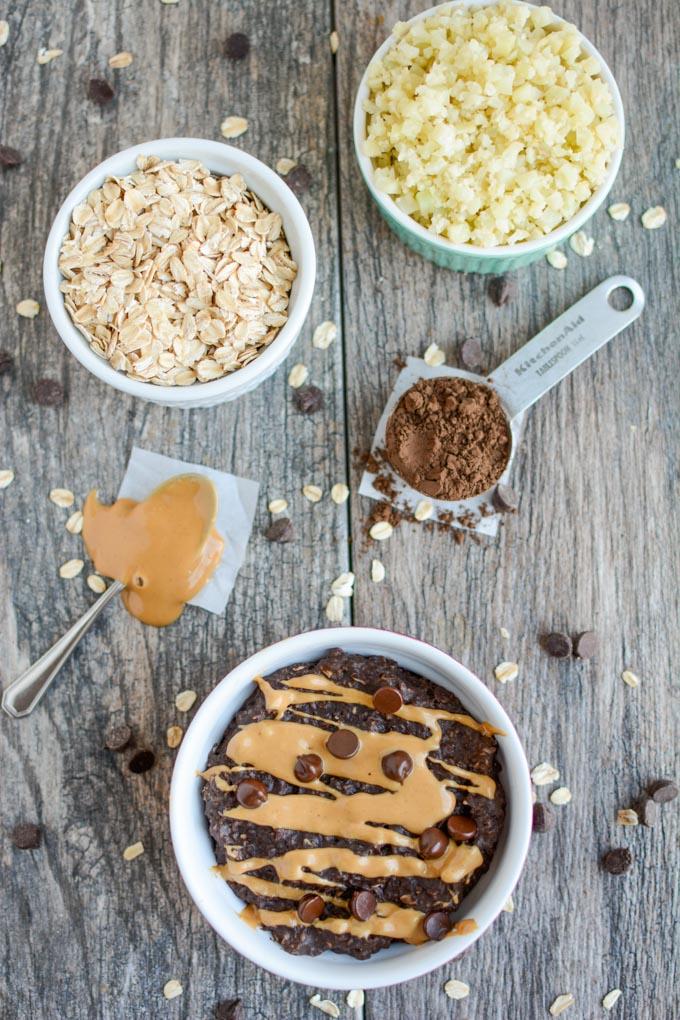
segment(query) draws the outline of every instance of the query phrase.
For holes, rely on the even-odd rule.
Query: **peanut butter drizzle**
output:
[[[325,746],[330,730],[281,718],[287,712],[331,725],[339,724],[294,707],[331,700],[373,708],[372,695],[340,685],[321,675],[309,674],[283,681],[283,688],[274,688],[262,677],[254,678],[264,696],[267,709],[276,717],[246,724],[230,738],[225,754],[237,765],[215,765],[200,774],[206,779],[213,779],[221,790],[233,790],[236,784],[221,777],[252,767],[298,787],[293,768],[299,754],[318,753],[332,775],[383,787],[384,793],[343,795],[319,778],[304,786],[327,796],[301,794],[271,795],[255,810],[237,806],[224,812],[225,816],[254,824],[361,841],[376,846],[399,846],[418,853],[418,835],[409,836],[387,827],[399,825],[414,835],[440,822],[456,807],[452,786],[489,798],[495,797],[495,782],[490,776],[474,773],[432,757],[441,741],[440,720],[454,721],[489,735],[494,728],[467,715],[414,705],[404,705],[396,715],[427,727],[431,736],[424,738],[410,734],[370,732],[343,722],[342,727],[357,733],[361,747],[355,758],[341,759],[331,756]],[[345,847],[330,846],[291,850],[277,857],[238,860],[239,846],[227,848],[227,862],[214,870],[225,879],[243,885],[258,895],[298,901],[304,892],[284,882],[299,882],[315,887],[326,903],[347,905],[330,892],[341,885],[316,873],[331,868],[369,878],[414,877],[438,879],[447,884],[465,881],[484,863],[478,846],[451,842],[442,858],[427,861],[411,854],[363,855]],[[348,932],[356,936],[384,935],[414,944],[426,941],[422,923],[424,915],[413,908],[383,902],[366,922],[350,918],[326,918],[314,922],[316,926],[339,934]],[[249,924],[297,926],[301,923],[296,910],[272,911],[250,904],[240,914]],[[413,770],[402,785],[383,774],[381,760],[393,750],[405,750],[413,759]],[[465,787],[449,779],[439,780],[428,767],[428,760],[436,762],[451,774],[469,781]],[[251,874],[265,867],[274,868],[278,881],[263,879]],[[451,891],[450,906],[454,906],[459,898]]]
[[[203,475],[186,474],[173,477],[155,489],[148,498],[140,502],[121,498],[110,506],[101,505],[94,490],[89,493],[84,506],[83,540],[97,570],[105,576],[115,578],[126,586],[122,599],[128,611],[143,622],[155,626],[166,626],[178,618],[186,604],[200,591],[220,562],[225,542],[214,528],[217,506],[217,494],[213,483]]]

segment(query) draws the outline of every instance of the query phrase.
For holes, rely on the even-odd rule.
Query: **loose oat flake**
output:
[[[383,563],[377,559],[373,559],[371,563],[371,580],[375,583],[379,583],[384,580],[386,572]]]
[[[64,488],[53,488],[49,494],[49,499],[56,505],[62,508],[67,508],[73,505],[75,498],[73,492]]]
[[[622,990],[617,988],[608,992],[602,999],[602,1006],[608,1010],[612,1009],[621,996],[622,994]]]
[[[499,630],[501,637],[506,640],[510,638],[510,634],[506,627],[500,627]]]
[[[611,218],[616,221],[625,221],[629,215],[631,210],[629,204],[624,202],[615,203],[608,207],[608,213]]]
[[[322,1012],[334,1018],[338,1018],[340,1015],[340,1011],[337,1005],[330,1000],[321,998],[320,994],[316,994],[311,997],[309,1001],[312,1006],[318,1009]]]
[[[619,809],[617,813],[617,824],[628,826],[635,826],[639,824],[639,820],[637,812],[632,809],[627,809]]]
[[[570,791],[567,787],[559,787],[550,794],[550,801],[555,805],[564,805],[570,802],[572,798],[572,795]]]
[[[331,489],[331,498],[333,502],[339,505],[344,503],[348,499],[350,491],[347,485],[343,483],[335,483]]]
[[[351,572],[344,572],[337,577],[331,584],[331,590],[333,594],[345,598],[349,598],[353,596],[353,588],[355,580],[355,575]]]
[[[347,1005],[351,1008],[362,1008],[365,1002],[365,995],[363,990],[357,989],[348,992],[346,999]]]
[[[65,524],[66,530],[70,533],[76,535],[81,533],[83,528],[84,518],[82,511],[76,510],[70,515]]]
[[[512,662],[504,661],[495,667],[494,674],[497,680],[502,683],[512,682],[517,679],[519,672],[518,664]]]
[[[454,979],[449,979],[444,985],[445,994],[451,999],[458,1000],[465,998],[469,995],[470,989],[468,985],[462,981]]]
[[[318,349],[327,349],[335,339],[337,335],[337,326],[331,321],[323,321],[314,331],[312,342],[313,346]]]
[[[142,842],[139,841],[125,848],[123,852],[123,858],[127,861],[131,861],[144,853],[144,847]]]
[[[32,319],[38,315],[40,311],[40,305],[35,299],[25,299],[16,304],[16,312],[22,317]]]
[[[96,574],[89,574],[86,580],[88,587],[94,592],[98,594],[103,594],[107,588],[104,578]]]
[[[514,905],[514,901],[512,896],[509,896],[504,904],[502,909],[504,912],[513,913],[515,908]]]
[[[435,342],[429,345],[424,354],[423,359],[426,364],[431,367],[440,367],[445,361],[445,354]]]
[[[302,494],[312,503],[316,503],[320,501],[323,493],[321,488],[318,485],[308,484],[302,487]]]
[[[277,173],[282,176],[286,175],[297,165],[295,160],[286,157],[282,157],[277,160],[275,167]]]
[[[169,748],[174,749],[178,747],[181,742],[183,736],[183,732],[182,728],[176,725],[171,725],[166,732],[166,741]]]
[[[344,608],[343,600],[339,595],[333,594],[330,598],[326,606],[325,613],[330,622],[341,622],[343,618]]]
[[[163,986],[163,993],[166,999],[170,1000],[180,996],[183,992],[183,987],[177,979],[171,979]],[[164,3],[174,3],[178,0],[160,0]]]
[[[49,63],[63,54],[63,50],[55,48],[51,49],[41,48],[38,52],[37,61],[41,66]]]
[[[558,1016],[575,1003],[575,999],[572,993],[568,993],[560,995],[554,1000],[549,1009],[550,1014],[553,1016]]]
[[[5,20],[0,20],[0,47],[5,45],[8,39],[9,33],[9,23]]]
[[[535,786],[543,786],[557,781],[560,777],[559,771],[553,766],[547,762],[543,762],[536,766],[531,772],[531,778]]]
[[[330,49],[332,54],[336,54],[338,50],[339,46],[339,36],[337,31],[333,30],[330,34],[329,39],[329,43]]]
[[[389,538],[393,532],[393,527],[388,521],[377,521],[370,529],[369,534],[372,539],[379,541],[383,541]]]
[[[8,487],[13,481],[15,477],[14,471],[10,469],[0,470],[0,489],[4,489]]]
[[[422,500],[417,505],[414,512],[414,516],[417,521],[424,521],[430,518],[435,510],[432,503],[426,500]]]
[[[288,506],[288,501],[282,498],[271,500],[268,505],[268,509],[270,513],[275,514],[280,513],[286,510]]]
[[[233,139],[241,136],[248,130],[248,122],[246,118],[238,116],[228,116],[222,122],[220,126],[221,135],[228,139]]]
[[[197,698],[197,693],[192,690],[185,690],[177,694],[175,701],[175,705],[178,710],[182,712],[188,712],[194,704]]]
[[[650,230],[662,227],[667,222],[667,214],[664,208],[660,206],[648,208],[641,216],[641,222],[643,227]]]
[[[298,363],[291,370],[288,377],[288,383],[292,388],[297,389],[305,383],[308,377],[308,370],[305,365]]]
[[[640,682],[638,677],[634,673],[629,670],[624,670],[621,675],[622,681],[632,688],[636,688]]]
[[[60,566],[59,571],[59,576],[63,579],[72,579],[79,575],[82,571],[84,566],[84,561],[80,559],[71,559]]]
[[[558,250],[551,250],[546,255],[546,259],[551,266],[557,270],[563,270],[567,265],[568,260],[565,254]]]
[[[575,253],[581,257],[588,257],[593,253],[595,243],[593,238],[588,236],[584,231],[577,231],[569,240],[569,245]]]
[[[127,51],[122,51],[110,57],[108,63],[111,68],[116,69],[123,69],[129,67],[133,61],[133,54]]]

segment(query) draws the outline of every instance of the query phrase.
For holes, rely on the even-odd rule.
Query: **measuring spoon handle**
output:
[[[543,395],[639,316],[644,308],[645,296],[639,283],[626,275],[616,275],[602,282],[529,341],[491,374],[490,379],[499,393],[511,418],[528,409]],[[632,297],[631,306],[624,310],[615,309],[608,300],[613,290],[621,287],[629,291]]]
[[[38,703],[56,675],[84,635],[105,607],[125,586],[115,580],[100,597],[58,641],[19,677],[12,682],[5,690],[2,697],[2,707],[11,717],[18,718],[28,715]]]

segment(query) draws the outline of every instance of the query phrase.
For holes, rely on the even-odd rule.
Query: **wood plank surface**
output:
[[[678,567],[676,480],[679,357],[675,333],[680,280],[673,232],[679,213],[677,58],[680,28],[675,0],[601,0],[597,5],[565,0],[556,11],[577,22],[605,55],[620,85],[627,114],[627,151],[611,198],[632,203],[629,221],[615,224],[602,209],[590,225],[597,250],[558,273],[543,262],[517,273],[517,298],[500,310],[488,300],[486,279],[439,270],[404,248],[377,215],[355,165],[350,132],[353,96],[366,63],[394,22],[428,6],[420,0],[314,0],[182,0],[175,5],[98,0],[16,0],[0,10],[11,32],[0,52],[0,142],[22,150],[24,165],[0,172],[0,305],[5,319],[0,348],[14,354],[14,372],[0,377],[0,468],[13,467],[17,480],[0,494],[0,597],[1,683],[17,675],[94,600],[82,579],[60,581],[57,567],[81,548],[46,495],[54,485],[114,497],[132,444],[257,479],[263,485],[248,555],[223,618],[190,609],[166,632],[144,629],[112,605],[32,717],[0,721],[0,873],[2,877],[0,1018],[74,1020],[172,1017],[209,1020],[218,1001],[241,996],[246,1020],[321,1017],[307,1002],[312,991],[268,975],[219,941],[189,900],[174,863],[167,824],[167,792],[174,757],[163,739],[168,724],[187,721],[174,708],[174,694],[188,686],[203,698],[230,667],[266,643],[322,624],[330,580],[351,564],[357,575],[352,621],[409,632],[448,650],[486,680],[515,720],[532,765],[545,759],[558,766],[574,800],[559,811],[557,831],[534,839],[514,905],[464,957],[424,979],[367,994],[364,1017],[540,1020],[557,994],[572,991],[577,1001],[566,1017],[597,1018],[603,994],[617,985],[625,993],[612,1015],[629,1020],[665,1020],[680,1011],[678,972],[677,802],[654,829],[620,829],[614,819],[650,779],[677,769]],[[41,293],[41,255],[52,218],[69,189],[101,158],[146,138],[186,135],[219,139],[219,124],[228,113],[247,116],[250,129],[235,143],[271,165],[284,155],[306,164],[311,182],[300,196],[314,232],[319,266],[313,308],[293,355],[271,380],[239,401],[206,411],[175,411],[135,402],[99,384],[66,352],[50,322]],[[351,468],[355,491],[360,475],[352,450],[366,450],[392,383],[397,355],[419,354],[435,339],[454,365],[461,339],[478,336],[490,370],[601,279],[618,271],[637,277],[648,294],[644,316],[533,408],[513,474],[522,506],[495,543],[484,547],[403,523],[387,543],[366,545],[363,528],[372,504],[353,494],[350,505],[308,504],[299,491],[307,481],[329,488]],[[558,663],[541,653],[537,637],[546,629],[592,628],[600,635],[601,653],[590,663]],[[102,747],[105,727],[118,718],[132,723],[138,744],[157,752],[156,768],[137,777]],[[327,398],[323,414],[304,418],[294,411],[286,372],[302,360]],[[298,536],[289,546],[264,541],[269,498],[287,497]],[[24,819],[42,823],[46,842],[39,852],[17,852],[6,833]],[[602,875],[597,859],[614,845],[631,846],[636,866],[623,879]],[[43,376],[62,382],[67,399],[58,409],[36,405],[33,386]],[[341,338],[325,352],[311,348],[312,327],[325,318],[341,324]],[[87,80],[105,76],[117,88],[115,101],[102,109],[86,100]],[[222,43],[235,30],[249,34],[253,50],[243,63],[225,61]],[[667,228],[644,232],[638,215],[655,203],[668,209]],[[502,688],[493,679],[493,666],[506,657],[520,663],[519,680]],[[448,976],[468,982],[471,996],[454,1003],[441,990]],[[14,305],[29,296],[44,304],[37,320],[20,319]],[[112,72],[107,58],[126,48],[135,54],[131,68]],[[379,554],[388,572],[382,586],[369,582],[370,559]],[[44,67],[35,61],[40,46],[62,48],[64,55]],[[145,856],[126,864],[121,850],[141,838]],[[168,1004],[161,987],[174,976],[185,993]],[[634,691],[619,680],[625,667],[642,678]],[[335,21],[341,45],[333,60],[327,38]],[[351,1016],[340,993],[328,993]]]

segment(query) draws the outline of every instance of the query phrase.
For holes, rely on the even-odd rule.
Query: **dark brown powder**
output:
[[[421,379],[403,395],[388,421],[386,432],[386,453],[391,465],[411,487],[431,497],[446,500],[465,499],[485,492],[498,480],[506,466],[510,455],[511,439],[506,417],[497,394],[486,386],[456,377],[444,377],[432,380]]]

